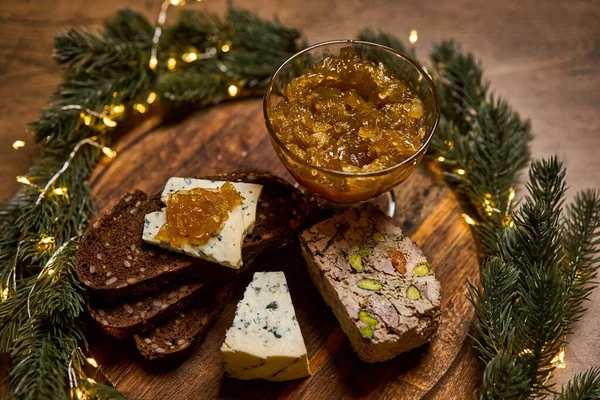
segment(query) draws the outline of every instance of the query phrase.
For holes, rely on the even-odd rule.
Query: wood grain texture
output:
[[[425,59],[432,43],[452,37],[481,58],[493,88],[513,105],[524,117],[531,118],[536,136],[533,146],[534,156],[545,156],[556,153],[567,162],[570,194],[585,187],[600,187],[600,161],[596,153],[600,145],[598,105],[600,101],[600,24],[600,9],[596,0],[557,1],[509,0],[498,2],[483,2],[471,0],[455,0],[424,2],[337,0],[326,1],[318,0],[237,0],[236,4],[258,12],[266,18],[277,14],[283,23],[301,28],[313,43],[322,40],[352,37],[364,26],[375,27],[404,37],[410,29],[417,28],[419,32],[418,56]],[[36,1],[3,0],[0,6],[0,202],[9,199],[18,188],[14,177],[26,171],[37,148],[30,143],[22,150],[14,151],[10,146],[15,139],[27,139],[26,126],[47,103],[50,95],[61,79],[60,70],[51,61],[53,35],[58,30],[73,26],[85,26],[91,29],[101,29],[102,20],[124,6],[129,6],[154,19],[160,5],[158,0],[106,0],[101,2],[54,0]],[[600,289],[592,294],[587,315],[576,327],[566,353],[567,369],[556,372],[556,382],[561,383],[600,360],[600,334],[597,328],[600,311]],[[468,399],[481,376],[476,354],[465,344],[449,371],[435,387],[439,396],[426,396],[432,399]],[[216,12],[223,12],[225,1],[205,0],[199,6]],[[0,399],[3,394],[7,363],[3,360],[0,364]],[[258,125],[253,132],[262,135],[265,129]]]
[[[443,288],[442,319],[438,333],[432,343],[384,363],[368,364],[361,362],[354,353],[333,315],[312,284],[297,246],[291,246],[273,255],[264,257],[257,262],[253,270],[283,270],[286,274],[298,319],[306,341],[313,373],[311,378],[290,383],[246,382],[222,377],[219,349],[226,329],[231,325],[236,304],[250,279],[249,273],[240,278],[234,297],[203,343],[190,359],[164,373],[149,372],[148,367],[135,352],[130,341],[119,342],[107,348],[104,336],[93,341],[93,355],[102,364],[107,378],[121,390],[135,398],[151,399],[236,398],[317,398],[326,392],[330,397],[418,399],[429,392],[449,370],[465,341],[473,311],[466,298],[466,279],[476,279],[478,268],[475,246],[467,225],[462,221],[460,209],[456,199],[447,186],[424,167],[420,167],[414,175],[396,189],[399,206],[395,218],[431,260]],[[95,198],[101,210],[109,209],[125,192],[137,188],[152,192],[159,191],[170,176],[199,176],[257,168],[290,178],[271,147],[264,125],[261,100],[251,99],[196,112],[174,124],[158,126],[151,121],[128,133],[115,147],[120,157],[98,169],[91,180]]]

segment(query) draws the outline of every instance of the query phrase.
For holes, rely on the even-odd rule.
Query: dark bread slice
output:
[[[182,357],[188,355],[192,348],[197,344],[220,314],[230,295],[231,285],[226,285],[217,292],[213,291],[211,296],[207,298],[204,304],[192,306],[178,314],[168,321],[142,334],[134,336],[137,348],[144,357],[151,360]]]
[[[194,281],[186,285],[172,287],[132,301],[114,305],[90,305],[89,309],[92,317],[106,334],[119,338],[123,338],[132,336],[154,326],[187,307],[193,302],[198,300],[199,293],[204,291],[206,284],[202,281]]]
[[[156,195],[150,198],[142,191],[136,191],[122,197],[112,210],[95,222],[83,239],[78,252],[77,267],[78,278],[98,302],[117,304],[125,299],[143,295],[161,289],[176,282],[189,281],[193,278],[208,281],[228,276],[233,276],[234,272],[212,263],[159,249],[142,241],[144,215],[161,209],[160,196]]]
[[[136,191],[123,197],[111,211],[97,221],[85,236],[79,249],[77,271],[79,279],[97,301],[114,304],[136,296],[141,296],[179,282],[188,282],[195,279],[209,281],[234,277],[236,272],[206,261],[163,250],[142,241],[144,215],[163,208],[158,194],[148,199],[142,191]],[[307,201],[301,192],[282,179],[266,173],[253,172],[249,173],[237,173],[206,178],[226,180],[254,182],[264,185],[258,206],[256,224],[252,234],[244,240],[243,261],[249,265],[257,255],[285,245],[295,238],[297,230],[303,225],[308,213]]]

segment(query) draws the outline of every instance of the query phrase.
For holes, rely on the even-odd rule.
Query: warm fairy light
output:
[[[175,58],[171,57],[172,58],[169,58],[167,62],[167,66],[169,70],[174,70],[176,66],[176,62],[177,63]]]
[[[8,287],[6,288],[4,288],[1,293],[1,299],[2,301],[6,301],[7,300],[9,295],[9,291]]]
[[[50,268],[47,272],[49,276],[53,275],[55,271],[54,269]]]
[[[190,51],[191,52],[184,53],[182,56],[182,60],[188,63],[190,63],[197,60],[198,59],[198,55],[196,52]]]
[[[16,140],[12,145],[13,149],[17,150],[22,148],[25,147],[25,142],[21,140]]]
[[[230,44],[227,43],[222,45],[221,50],[224,53],[226,53],[230,51]]]
[[[63,196],[67,194],[68,190],[67,187],[58,187],[53,190],[53,193],[59,196]]]
[[[185,4],[185,0],[170,0],[170,4],[174,6],[181,6]]]
[[[25,176],[17,176],[16,178],[17,182],[24,184],[33,186],[32,182]]]
[[[457,169],[455,170],[456,174],[463,176],[467,173],[466,172],[464,169]]]
[[[150,104],[154,103],[157,97],[156,93],[154,92],[150,92],[147,98],[147,103]]]
[[[157,66],[158,62],[157,58],[154,56],[152,56],[149,62],[149,67],[150,69],[155,70]]]
[[[441,156],[436,159],[440,162],[444,162],[445,161],[445,157]]]
[[[143,104],[139,103],[135,103],[133,107],[136,111],[142,114],[146,112],[147,111],[146,107]]]
[[[102,148],[102,152],[110,159],[116,158],[117,152],[110,148],[111,147],[104,147]]]
[[[90,126],[92,120],[90,115],[85,114],[87,113],[81,112],[80,115],[80,117],[83,121],[86,126]]]
[[[560,368],[562,369],[567,368],[567,366],[565,362],[565,348],[562,348],[558,354],[553,358],[551,362],[556,368]]]
[[[82,400],[84,397],[84,393],[81,389],[77,388],[76,387],[75,392],[76,397],[78,400]]]
[[[521,356],[527,354],[531,354],[534,352],[531,349],[527,348],[523,350],[517,355]]]
[[[92,378],[87,378],[88,382],[93,383],[91,384],[96,384],[96,381]]]
[[[510,188],[509,191],[508,201],[510,202],[511,201],[515,198],[516,194],[514,188]]]
[[[47,236],[43,238],[42,238],[39,243],[42,244],[51,244],[55,242],[55,238],[51,236]]]
[[[85,359],[87,360],[86,361],[95,368],[98,368],[98,364],[96,360],[94,358],[90,357],[89,357]]]
[[[120,114],[124,112],[125,108],[123,104],[119,104],[114,106],[113,106],[111,110],[111,113],[116,114]]]
[[[103,123],[108,127],[114,127],[118,124],[115,121],[108,117],[104,117],[103,119]]]
[[[515,224],[514,223],[512,216],[508,215],[506,215],[502,220],[502,225],[505,227],[514,227]]]
[[[466,223],[470,225],[476,225],[476,222],[472,217],[465,213],[463,213],[462,216]]]
[[[418,34],[417,30],[414,30],[414,29],[410,31],[409,38],[409,42],[412,46],[413,45],[418,41]]]
[[[238,91],[238,90],[237,86],[233,85],[230,85],[228,88],[228,92],[231,97],[235,97],[237,95]]]
[[[444,143],[446,146],[452,149],[454,146],[454,144],[452,140],[445,140]]]

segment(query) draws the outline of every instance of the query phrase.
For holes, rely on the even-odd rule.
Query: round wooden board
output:
[[[249,278],[238,283],[232,299],[201,345],[197,347],[189,359],[179,363],[164,362],[160,365],[150,365],[141,358],[131,340],[117,341],[92,330],[91,349],[110,382],[130,397],[144,399],[282,398],[331,399],[343,398],[396,399],[417,399],[431,393],[435,386],[449,370],[465,342],[473,311],[466,297],[467,288],[466,279],[477,279],[478,265],[475,247],[469,228],[462,220],[458,201],[442,180],[422,165],[409,179],[395,190],[398,202],[395,219],[427,255],[443,288],[442,319],[437,335],[431,343],[383,363],[371,364],[361,362],[353,352],[337,321],[312,284],[297,245],[293,245],[258,260],[253,270],[281,270],[285,272],[293,301],[309,354],[312,373],[310,378],[289,382],[240,381],[223,376],[219,351],[226,330],[231,324],[237,302],[241,297]],[[198,176],[252,169],[267,170],[291,180],[271,147],[262,116],[262,102],[256,98],[227,104],[193,113],[174,123],[159,125],[151,119],[123,135],[114,146],[120,155],[110,163],[99,167],[91,181],[99,214],[107,210],[127,191],[138,188],[151,193],[159,191],[170,176]]]

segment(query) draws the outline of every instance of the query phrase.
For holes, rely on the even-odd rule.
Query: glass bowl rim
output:
[[[270,136],[276,143],[286,154],[297,162],[315,170],[320,171],[329,175],[335,175],[343,177],[372,177],[384,175],[405,165],[409,164],[427,150],[440,118],[437,92],[434,84],[430,76],[414,61],[405,54],[397,51],[387,46],[365,41],[346,39],[340,39],[321,42],[308,47],[298,52],[283,62],[271,77],[267,85],[263,98],[263,112],[266,125]],[[349,172],[334,170],[311,164],[288,149],[275,132],[268,115],[267,100],[273,89],[275,79],[283,68],[302,55],[317,48],[324,47],[337,44],[362,45],[379,48],[393,54],[407,62],[423,76],[431,89],[434,99],[434,107],[435,119],[432,127],[428,132],[426,137],[419,149],[412,155],[408,158],[394,165],[381,170],[364,172]]]

